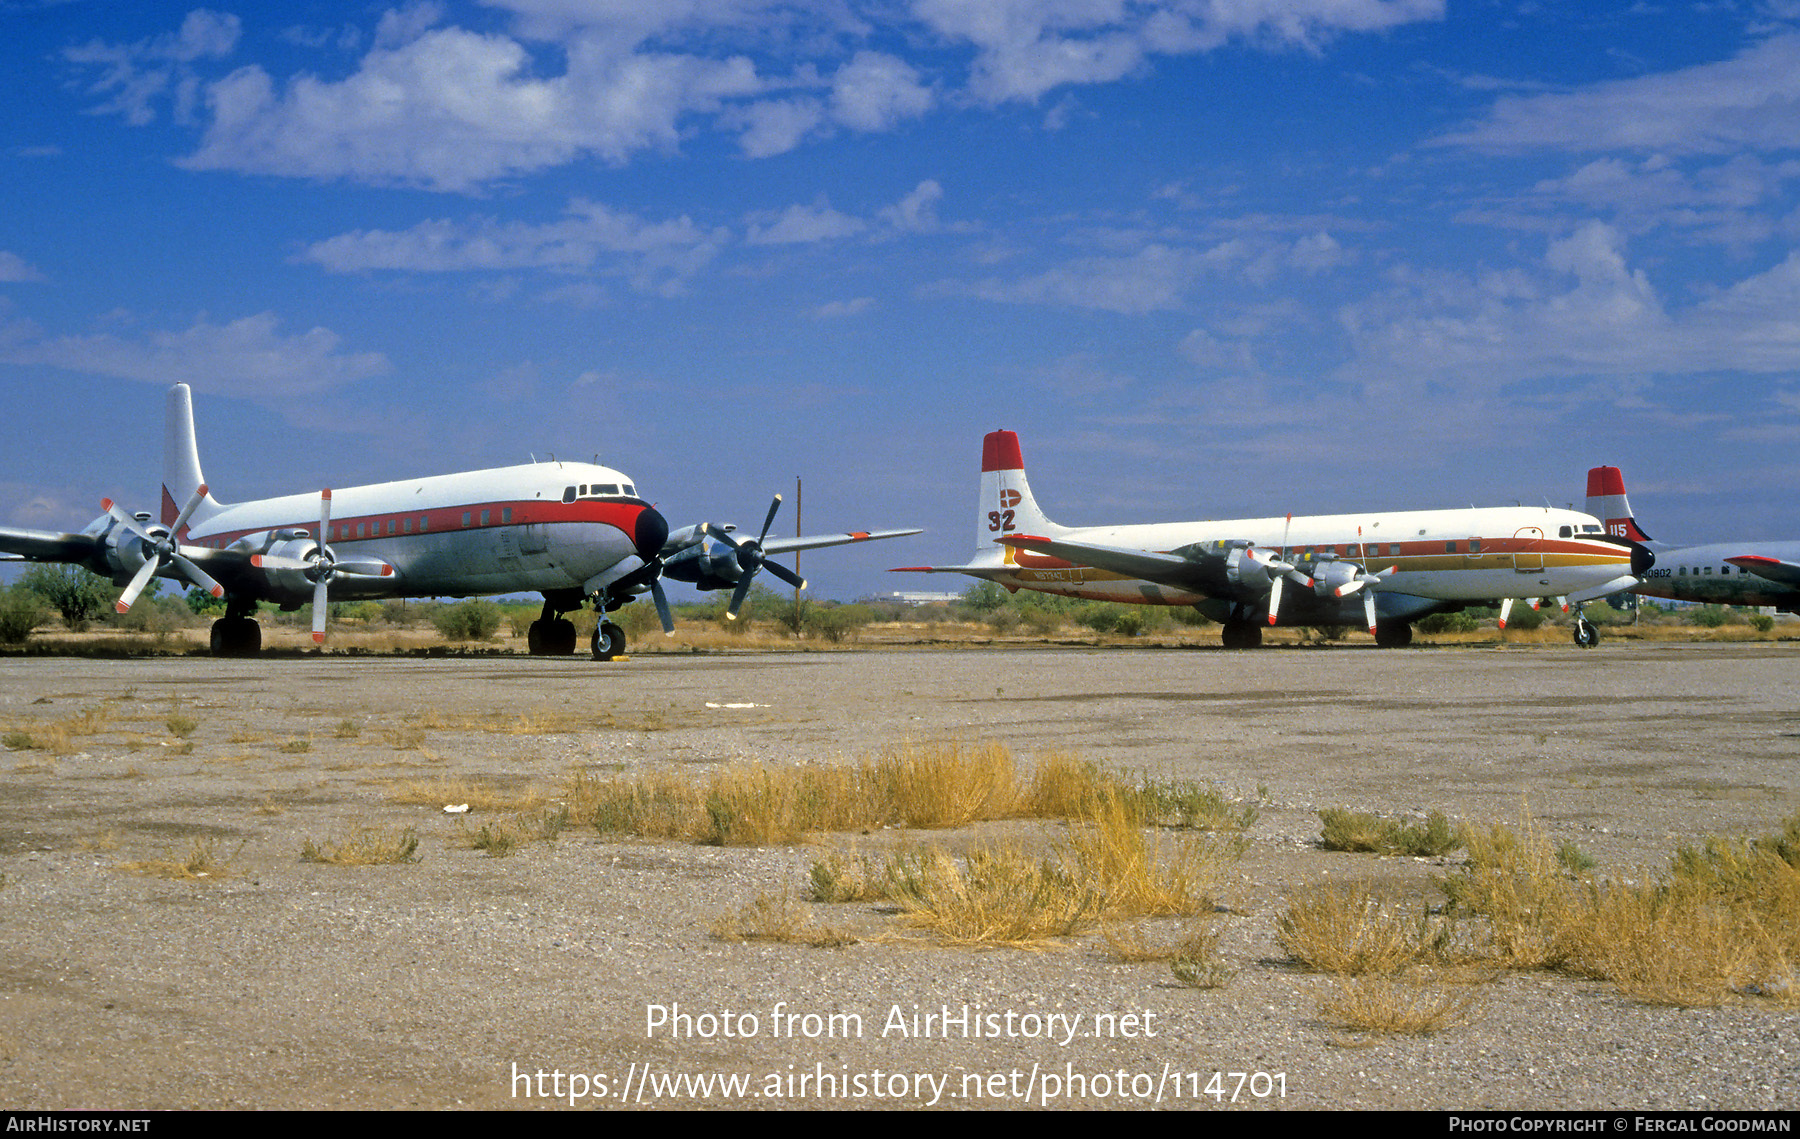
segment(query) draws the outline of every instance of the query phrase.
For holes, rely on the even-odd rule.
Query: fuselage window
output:
[[[510,506],[502,509],[502,524],[510,524],[512,521],[512,511]]]
[[[409,534],[413,532],[413,521],[410,517],[403,521],[403,532]]]
[[[465,510],[462,514],[462,526],[466,528],[470,526],[472,517],[471,512]]]
[[[428,517],[421,517],[419,520],[419,524],[418,528],[421,533],[428,529]]]
[[[490,511],[485,509],[481,511],[480,520],[482,526],[486,526],[489,525],[490,517]]]
[[[1457,543],[1453,541],[1450,541],[1445,543],[1445,553],[1457,553]]]
[[[366,534],[366,523],[358,523],[356,526],[356,538],[363,538]]]
[[[1469,553],[1474,554],[1480,554],[1482,545],[1480,538],[1472,538],[1469,542]]]
[[[1712,567],[1708,566],[1710,567],[1705,567],[1700,571],[1704,574],[1710,576],[1712,573]]]

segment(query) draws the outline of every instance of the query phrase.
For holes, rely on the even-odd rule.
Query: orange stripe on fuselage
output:
[[[592,523],[611,525],[630,537],[634,534],[638,517],[650,505],[642,500],[608,501],[546,502],[542,500],[497,500],[410,511],[396,511],[331,518],[333,532],[345,526],[345,538],[325,538],[331,545],[347,545],[370,540],[423,536],[535,524]],[[303,530],[312,535],[318,528],[317,519],[225,531],[193,538],[191,544],[221,549],[250,535],[279,530]],[[500,521],[508,508],[512,511],[510,521]],[[403,528],[407,519],[414,524],[410,532]],[[367,530],[360,536],[355,531],[359,524]],[[488,511],[488,521],[481,522],[481,512]],[[390,533],[385,527],[390,521],[395,525]],[[471,516],[467,525],[462,522],[464,514]]]

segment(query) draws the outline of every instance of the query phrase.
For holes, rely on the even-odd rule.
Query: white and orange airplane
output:
[[[590,644],[595,659],[611,660],[625,650],[625,634],[603,615],[649,592],[666,633],[674,628],[661,578],[690,582],[703,590],[733,589],[728,615],[735,617],[756,574],[763,569],[798,589],[803,579],[768,558],[781,553],[920,533],[917,529],[862,531],[769,540],[767,533],[782,499],[777,494],[757,539],[733,538],[734,527],[698,523],[674,532],[624,473],[602,465],[555,460],[230,504],[215,500],[201,472],[189,386],[177,383],[168,393],[160,523],[103,499],[103,514],[77,534],[0,528],[0,551],[25,560],[80,564],[125,586],[116,607],[125,613],[154,576],[182,579],[226,601],[226,614],[211,626],[211,649],[219,655],[253,655],[261,650],[261,629],[252,615],[260,601],[292,610],[311,602],[313,641],[323,643],[329,598],[456,597],[536,591],[546,598],[527,639],[533,654],[573,654],[578,635],[564,615],[590,603],[601,616]]]
[[[1709,604],[1775,607],[1779,612],[1800,613],[1800,541],[1751,540],[1683,547],[1653,541],[1638,525],[1627,496],[1622,473],[1618,467],[1596,467],[1589,470],[1586,505],[1589,511],[1603,520],[1609,535],[1647,545],[1658,559],[1634,591],[1643,595]]]
[[[1599,519],[1567,509],[1502,507],[1070,528],[1051,522],[1038,507],[1027,482],[1018,436],[997,430],[985,436],[974,560],[965,565],[906,567],[895,572],[960,573],[996,582],[1011,591],[1026,589],[1101,600],[1195,608],[1223,624],[1226,647],[1256,647],[1268,625],[1364,625],[1383,647],[1410,644],[1412,621],[1429,613],[1498,600],[1503,629],[1514,600],[1558,597],[1577,604],[1632,587],[1653,559],[1644,548],[1607,538]],[[1577,615],[1576,643],[1593,644],[1593,625]]]

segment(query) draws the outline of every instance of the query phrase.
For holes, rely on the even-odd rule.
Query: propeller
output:
[[[1277,558],[1264,559],[1257,557],[1253,548],[1246,553],[1266,570],[1271,579],[1267,620],[1271,627],[1276,625],[1284,580],[1291,579],[1303,588],[1314,588],[1314,579],[1291,563]],[[1291,513],[1286,516],[1281,548],[1284,553],[1287,549],[1292,517]]]
[[[126,513],[110,498],[102,499],[102,509],[116,521],[138,537],[144,560],[115,604],[116,611],[121,614],[126,613],[153,576],[166,566],[173,565],[190,581],[216,598],[224,597],[224,588],[191,560],[182,554],[176,537],[208,493],[208,487],[202,483],[181,510],[166,532],[158,535],[144,529],[133,516]]]
[[[772,501],[760,533],[756,539],[737,540],[722,528],[709,524],[706,528],[708,535],[734,549],[741,574],[727,609],[727,618],[735,620],[757,572],[765,569],[779,579],[797,589],[805,588],[805,580],[778,562],[768,561],[762,547],[782,501],[782,495],[776,494]]]
[[[330,530],[332,492],[327,488],[320,492],[320,522],[313,550],[304,559],[265,554],[253,555],[250,563],[259,569],[299,571],[313,584],[312,613],[312,638],[315,644],[323,644],[328,610],[328,590],[331,582],[341,577],[384,577],[393,574],[392,565],[378,559],[350,558],[338,559],[325,540]]]

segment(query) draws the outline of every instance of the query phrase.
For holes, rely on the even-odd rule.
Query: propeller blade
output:
[[[782,497],[779,493],[773,498],[757,541],[759,545],[766,537],[782,501]]]
[[[146,541],[152,540],[149,535],[141,526],[133,516],[125,512],[111,498],[102,498],[101,505],[103,511],[140,538]]]
[[[312,638],[315,644],[323,644],[325,637],[325,629],[328,611],[328,578],[322,577],[314,586],[312,608]]]
[[[736,620],[742,605],[747,595],[754,575],[746,574],[737,584],[727,609],[727,619]]]
[[[1368,631],[1372,636],[1376,634],[1377,626],[1375,607],[1375,595],[1373,591],[1365,591],[1363,595],[1364,610]]]
[[[1276,625],[1278,611],[1285,575],[1278,575],[1271,580],[1267,621],[1271,627]]]
[[[394,572],[393,564],[377,559],[346,559],[332,563],[334,573],[352,576],[375,577],[385,577],[392,576]]]
[[[805,580],[791,570],[777,562],[768,561],[763,563],[760,568],[765,570],[795,589],[804,589],[806,584]]]
[[[1506,627],[1511,608],[1513,604],[1513,598],[1508,597],[1502,599],[1498,617],[1498,628],[1503,631]]]
[[[208,488],[206,484],[200,484],[197,489],[180,511],[169,529],[172,538],[180,533],[185,526],[195,510],[205,498],[208,493]]]
[[[659,578],[653,578],[650,587],[653,601],[665,636],[672,636],[674,632],[674,623],[668,600]]]
[[[320,515],[320,525],[316,540],[323,545],[328,539],[330,532],[330,526],[332,491],[328,488],[321,490]]]
[[[209,575],[190,559],[178,553],[173,553],[170,558],[191,582],[216,599],[223,598],[225,592],[221,584]]]
[[[115,604],[116,611],[121,614],[126,613],[159,567],[161,561],[153,555],[144,561]]]
[[[741,546],[738,540],[733,537],[729,531],[714,524],[708,523],[705,527],[705,531],[708,535],[735,550]]]

